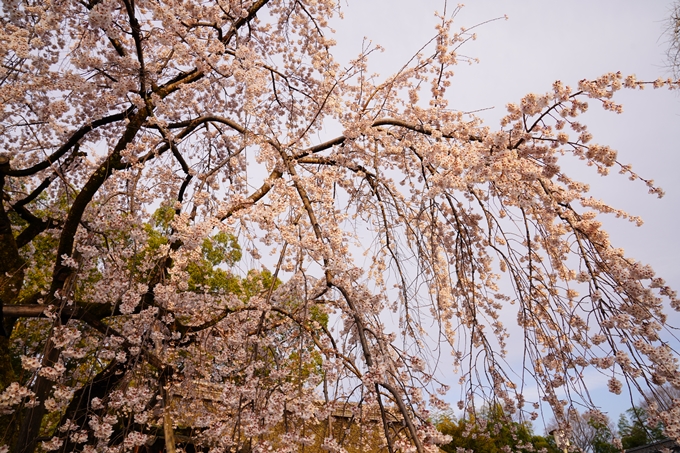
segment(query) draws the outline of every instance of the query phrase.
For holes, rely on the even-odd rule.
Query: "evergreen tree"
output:
[[[648,415],[645,409],[638,407],[632,407],[619,417],[618,427],[622,443],[624,449],[628,449],[648,444],[665,438],[662,425],[651,426],[648,421]]]
[[[450,414],[444,415],[434,422],[439,431],[453,438],[449,443],[440,447],[447,453],[457,453],[460,448],[477,453],[500,453],[505,451],[504,446],[510,446],[517,451],[544,451],[548,453],[559,453],[559,449],[548,438],[534,434],[530,423],[513,421],[500,405],[495,404],[482,409],[477,417],[471,415],[465,418],[457,418]]]

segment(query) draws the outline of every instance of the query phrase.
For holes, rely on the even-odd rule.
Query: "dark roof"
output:
[[[656,453],[662,450],[667,449],[673,452],[677,452],[680,451],[680,444],[672,439],[669,438],[661,440],[652,443],[637,447],[625,450],[625,453]]]

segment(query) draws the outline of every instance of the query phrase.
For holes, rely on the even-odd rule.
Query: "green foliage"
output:
[[[245,278],[240,283],[237,293],[245,301],[256,295],[266,292],[275,290],[282,282],[276,278],[276,282],[273,275],[268,269],[263,269],[262,271],[250,270]]]
[[[202,245],[203,258],[215,266],[225,263],[227,266],[232,266],[241,259],[242,255],[240,247],[237,242],[236,238],[232,235],[223,232],[219,232],[210,238],[206,238]]]
[[[242,294],[240,279],[226,269],[232,266],[242,258],[242,252],[236,238],[232,235],[221,231],[216,234],[205,239],[201,245],[201,258],[186,265],[189,274],[188,289],[194,292],[227,293]],[[175,216],[175,210],[168,206],[162,206],[153,213],[149,222],[143,226],[148,239],[145,247],[130,260],[129,269],[135,275],[143,262],[153,256],[163,246],[169,243],[168,237],[172,231],[172,222]]]
[[[174,218],[176,213],[174,208],[170,206],[166,205],[160,207],[152,214],[151,219],[152,220],[151,224],[156,227],[161,231],[165,233],[169,233],[171,228],[171,223]]]
[[[643,408],[637,407],[632,407],[625,412],[627,413],[621,415],[618,422],[619,433],[624,449],[632,448],[645,445],[665,438],[662,425],[650,426],[648,419],[648,414]]]
[[[314,305],[309,310],[310,315],[310,319],[317,322],[326,329],[328,327],[329,315],[321,310],[318,306]]]
[[[601,422],[598,422],[591,418],[587,424],[594,428],[594,436],[591,441],[593,453],[618,453],[619,449],[613,445],[612,441],[614,436],[609,426]]]
[[[20,293],[17,299],[20,301],[48,287],[52,276],[52,268],[56,255],[56,251],[58,243],[58,238],[49,233],[42,233],[35,237],[30,243],[19,250],[19,254],[26,264],[24,273],[24,277]],[[15,238],[21,230],[28,226],[28,223],[24,220],[14,211],[9,211],[8,216],[13,226],[18,226],[14,233]],[[41,210],[36,210],[35,214],[39,216],[43,214]],[[0,259],[6,259],[2,253],[0,253]]]
[[[550,453],[560,453],[551,441],[543,436],[535,435],[530,424],[526,422],[518,422],[512,421],[499,404],[483,408],[478,418],[473,417],[458,419],[449,413],[437,418],[434,424],[439,431],[452,437],[452,441],[448,444],[441,446],[442,450],[448,453],[456,453],[461,448],[479,453],[501,453],[505,451],[503,447],[508,445],[515,446],[517,450],[528,451],[532,448],[536,451],[544,451]],[[529,444],[532,447],[526,448]]]
[[[24,258],[29,265],[26,271],[23,287],[19,298],[20,300],[48,287],[52,276],[52,264],[55,258],[58,242],[57,238],[49,234],[41,234],[31,242],[30,247],[26,247],[22,249],[22,254],[25,254]]]

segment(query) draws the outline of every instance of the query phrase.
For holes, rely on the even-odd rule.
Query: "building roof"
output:
[[[680,444],[676,441],[670,438],[666,438],[652,443],[637,447],[625,450],[625,453],[655,453],[665,451],[663,450],[674,452],[680,452]]]

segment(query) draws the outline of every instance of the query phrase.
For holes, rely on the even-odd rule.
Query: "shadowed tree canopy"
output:
[[[632,407],[619,417],[618,428],[623,448],[628,449],[639,447],[664,439],[663,429],[660,424],[655,425],[649,422],[647,411],[640,407]]]
[[[513,416],[535,420],[540,403],[551,407],[559,424],[566,423],[570,397],[592,406],[583,377],[591,367],[607,376],[610,392],[680,384],[676,354],[667,341],[666,308],[680,308],[675,292],[648,267],[612,244],[597,218],[604,214],[640,221],[588,195],[588,185],[562,172],[562,159],[578,160],[606,175],[611,169],[641,179],[578,120],[591,104],[618,113],[615,92],[645,84],[615,72],[569,86],[557,81],[547,94],[530,94],[510,105],[499,127],[490,128],[446,101],[459,49],[471,34],[451,28],[458,7],[439,16],[433,39],[395,74],[380,79],[369,72],[369,47],[344,67],[334,59],[332,31],[327,24],[341,6],[334,0],[10,0],[0,7],[0,188],[0,295],[3,320],[1,347],[0,441],[15,452],[66,451],[175,450],[176,445],[225,451],[295,451],[314,442],[309,433],[349,405],[355,418],[378,412],[387,451],[433,451],[443,439],[428,420],[428,407],[442,407],[450,383],[438,381],[442,369],[461,377],[460,408],[472,415],[482,400],[492,401]],[[343,452],[342,440],[330,429],[322,436],[325,449]],[[520,369],[508,369],[509,346],[524,348]],[[665,425],[668,434],[678,436],[678,418]],[[652,182],[642,179],[653,194],[663,194]],[[672,81],[656,81],[653,86],[677,87]]]
[[[516,452],[560,453],[552,439],[534,434],[530,423],[526,422],[520,423],[512,420],[512,417],[505,413],[500,405],[482,407],[476,416],[471,414],[466,418],[457,419],[449,415],[442,415],[435,418],[435,426],[444,434],[451,436],[451,440],[439,448],[447,453],[457,453],[461,450],[478,453],[500,453],[506,450],[509,445]]]

